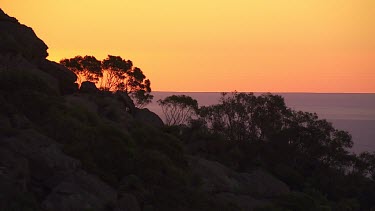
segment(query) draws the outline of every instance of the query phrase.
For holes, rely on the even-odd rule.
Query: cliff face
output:
[[[0,8],[0,26],[1,30],[0,37],[0,52],[3,53],[21,54],[25,58],[30,61],[39,61],[45,59],[48,55],[47,51],[48,47],[43,41],[36,36],[34,32],[31,28],[21,24],[15,18],[7,16]]]
[[[47,60],[47,45],[36,36],[32,29],[19,23],[15,18],[10,17],[0,10],[0,210],[44,210],[48,211],[91,210],[215,210],[221,209],[232,210],[250,210],[259,205],[267,204],[270,198],[290,192],[286,185],[266,173],[258,171],[251,174],[238,173],[216,162],[186,155],[181,141],[160,129],[163,125],[159,117],[147,110],[137,110],[124,93],[113,94],[99,91],[93,88],[86,88],[78,92],[75,75],[57,63]],[[202,182],[198,184],[194,182],[197,178]]]
[[[53,62],[46,60],[48,46],[40,39],[39,39],[31,28],[21,24],[15,18],[7,16],[0,8],[0,68],[5,69],[11,68],[14,71],[25,71],[25,69],[32,71],[36,74],[42,75],[50,81],[60,93],[65,94],[72,93],[77,90],[77,85],[75,84],[76,78],[75,74],[69,71],[65,68]]]
[[[14,18],[10,17],[0,10],[0,73],[1,77],[0,94],[0,105],[1,109],[0,118],[0,210],[83,210],[88,209],[105,210],[108,203],[116,203],[117,197],[116,191],[97,177],[84,171],[80,161],[63,153],[63,145],[47,135],[43,129],[38,128],[39,123],[32,116],[38,113],[48,110],[52,105],[45,103],[49,100],[42,98],[60,98],[59,96],[77,92],[76,76],[61,65],[47,60],[47,45],[37,37],[31,28],[21,24]],[[35,104],[37,96],[41,97],[39,106]],[[52,117],[51,121],[58,121]],[[40,117],[46,117],[43,113]]]

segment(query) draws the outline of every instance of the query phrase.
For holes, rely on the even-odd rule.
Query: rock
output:
[[[62,146],[53,140],[33,130],[24,130],[20,132],[15,136],[4,139],[0,141],[1,145],[10,149],[16,153],[26,158],[31,162],[33,161],[37,161],[36,166],[45,166],[50,169],[54,171],[74,171],[80,167],[80,162],[64,154],[61,150]],[[46,172],[45,176],[48,177],[51,175]],[[33,165],[32,163],[29,164]]]
[[[189,165],[192,169],[193,173],[194,174],[202,179],[202,185],[201,187],[203,191],[211,193],[228,192],[236,192],[240,188],[240,184],[234,177],[236,173],[218,162],[212,161],[197,157],[189,157]]]
[[[83,93],[96,93],[100,90],[96,87],[95,83],[89,81],[86,81],[82,82],[82,83],[79,91]]]
[[[41,83],[46,85],[48,90],[50,90],[54,93],[59,93],[59,84],[55,77],[38,68],[37,65],[30,62],[20,55],[15,55],[8,53],[0,54],[0,68],[3,68],[0,72],[3,78],[7,75],[12,78],[13,83],[17,83],[21,84],[28,80],[35,79],[39,80],[39,87]]]
[[[92,210],[103,211],[107,210],[108,206],[115,203],[117,196],[116,192],[110,187],[104,183],[96,177],[87,173],[83,171],[78,171],[73,174],[67,177],[52,190],[52,191],[45,199],[42,203],[42,207],[46,210],[61,211]]]
[[[143,109],[136,109],[134,114],[133,114],[135,119],[143,123],[159,128],[164,126],[164,124],[160,117],[156,114],[150,111],[149,109],[145,108]]]
[[[45,197],[53,187],[60,183],[63,178],[75,171],[80,167],[80,162],[64,154],[61,150],[61,146],[54,141],[32,130],[25,130],[20,132],[15,136],[10,137],[0,140],[0,147],[10,150],[18,156],[26,159],[28,163],[30,175],[30,182],[29,187],[36,195],[40,199]]]
[[[137,176],[135,175],[128,175],[121,179],[120,183],[119,188],[120,193],[128,191],[138,190],[142,190],[144,187],[143,181]]]
[[[48,46],[40,39],[39,39],[31,28],[21,24],[14,18],[7,16],[0,8],[0,69],[13,70],[40,72],[46,73],[52,80],[47,80],[54,86],[58,86],[60,94],[68,94],[76,92],[78,90],[78,86],[75,82],[77,78],[75,74],[63,66],[51,61],[46,60]],[[46,75],[41,77],[46,78]],[[37,73],[41,75],[43,74]]]
[[[37,206],[36,200],[32,196],[33,194],[29,192],[27,186],[30,180],[29,173],[29,168],[27,159],[24,158],[11,151],[11,150],[0,147],[0,210],[34,210]]]
[[[121,198],[117,201],[117,205],[114,211],[141,211],[140,205],[139,204],[135,196],[131,194],[123,194]]]
[[[216,161],[211,161],[201,158],[192,156],[189,160],[189,164],[192,169],[194,174],[202,178],[202,189],[207,192],[215,193],[222,192],[229,192],[239,194],[246,194],[259,196],[264,197],[273,197],[287,193],[289,193],[289,187],[284,183],[277,179],[271,175],[261,170],[255,170],[251,173],[239,173],[232,170]]]
[[[115,95],[118,99],[119,101],[123,103],[129,112],[130,113],[135,113],[137,108],[136,108],[134,103],[127,93],[122,91],[116,91]]]
[[[64,154],[61,150],[61,146],[54,141],[32,130],[25,130],[19,132],[16,136],[8,137],[0,140],[0,186],[1,190],[8,190],[6,197],[10,197],[17,196],[23,193],[32,192],[41,203],[44,210],[67,211],[91,209],[96,210],[106,210],[108,205],[116,203],[117,197],[117,192],[100,180],[100,179],[81,170],[80,162]],[[0,208],[11,205],[2,205],[0,199]],[[132,206],[136,206],[133,199]]]
[[[269,202],[265,200],[260,200],[248,195],[238,195],[231,193],[227,193],[223,192],[225,193],[219,193],[214,195],[214,200],[219,202],[223,204],[223,205],[227,205],[229,204],[237,206],[237,208],[240,208],[240,210],[254,210],[255,208],[263,206],[269,204]]]
[[[64,96],[65,101],[67,106],[72,107],[79,107],[84,108],[93,113],[105,118],[109,120],[115,125],[121,130],[123,130],[128,127],[131,126],[134,121],[133,117],[129,113],[124,107],[123,102],[121,102],[116,98],[114,97],[112,93],[108,92],[100,91],[99,93],[93,94],[77,93],[73,95],[68,95]]]
[[[64,96],[65,102],[67,106],[72,107],[81,107],[92,113],[98,113],[99,111],[98,105],[96,103],[89,99],[90,97],[86,95],[79,94],[77,93],[78,94],[68,95]]]
[[[234,178],[241,184],[241,188],[239,190],[240,193],[250,194],[260,196],[266,198],[270,198],[279,196],[290,192],[289,187],[284,183],[277,179],[271,175],[259,169],[257,169],[250,173],[240,173],[235,175]]]
[[[200,189],[205,192],[210,193],[215,200],[225,204],[233,204],[244,210],[252,210],[256,207],[268,204],[270,199],[290,192],[288,186],[264,171],[256,170],[251,173],[238,173],[219,163],[214,161],[210,161],[199,157],[189,156],[189,166],[191,167],[193,175],[197,176],[201,178]]]
[[[77,76],[72,72],[70,71],[65,67],[55,62],[54,62],[47,60],[42,60],[38,65],[39,68],[45,72],[52,76],[57,80],[59,87],[60,93],[64,95],[74,93],[78,91],[78,84],[74,82],[77,80]]]
[[[6,21],[14,23],[19,23],[17,19],[13,17],[10,17],[6,14],[5,14],[3,10],[2,11],[0,7],[0,21]]]
[[[13,152],[8,149],[0,148],[0,184],[1,190],[5,190],[5,186],[12,187],[10,191],[4,193],[10,194],[18,192],[25,192],[27,189],[27,185],[29,178],[28,179],[29,173],[29,169],[28,162],[25,158],[18,156]],[[0,202],[1,204],[1,199]]]
[[[6,53],[21,54],[25,58],[30,61],[39,61],[45,59],[48,55],[47,51],[48,47],[42,40],[38,38],[32,29],[26,26],[21,24],[14,18],[7,16],[0,8],[0,53]]]

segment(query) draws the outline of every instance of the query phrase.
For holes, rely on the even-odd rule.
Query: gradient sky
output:
[[[375,92],[375,0],[209,0],[29,0],[0,0],[0,7],[8,14],[17,18],[20,22],[33,28],[36,33],[49,47],[49,59],[54,61],[79,55],[93,55],[100,59],[105,58],[107,54],[118,55],[131,60],[136,66],[140,67],[151,81],[153,90],[164,91],[234,91],[307,92]]]

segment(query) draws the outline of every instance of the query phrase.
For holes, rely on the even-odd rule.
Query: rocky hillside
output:
[[[215,161],[206,160],[198,155],[190,155],[181,141],[165,129],[159,117],[146,109],[141,110],[134,107],[129,97],[124,92],[111,93],[97,90],[93,84],[85,83],[78,89],[75,75],[57,63],[47,60],[47,45],[35,35],[32,29],[20,23],[0,10],[0,210],[37,210],[54,211],[111,210],[115,211],[162,210],[250,210],[270,204],[273,199],[290,192],[285,184],[264,171],[256,169],[251,173],[240,173]]]

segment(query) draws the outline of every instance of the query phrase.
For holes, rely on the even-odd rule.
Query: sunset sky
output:
[[[217,0],[76,0],[0,0],[0,6],[8,15],[16,17],[20,22],[33,28],[36,33],[49,47],[49,59],[55,61],[80,55],[93,55],[100,59],[105,58],[108,54],[119,55],[126,59],[132,60],[134,64],[142,69],[151,82],[153,90],[160,91],[234,91],[307,92],[375,92],[375,0],[233,0],[229,1]]]

